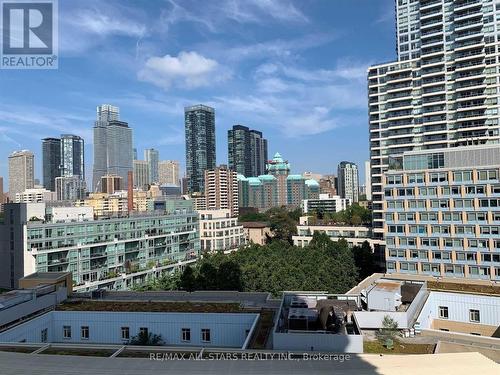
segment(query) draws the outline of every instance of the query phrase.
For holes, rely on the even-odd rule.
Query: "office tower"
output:
[[[288,202],[287,201],[287,178],[290,172],[290,164],[282,158],[282,156],[278,153],[276,153],[273,159],[267,165],[268,174],[269,174],[275,177],[277,181],[278,204],[281,206],[286,206]]]
[[[150,181],[149,170],[150,172],[149,164],[147,161],[137,160],[133,160],[133,184],[134,188],[143,189],[149,185]]]
[[[232,217],[238,216],[238,182],[237,173],[224,165],[222,165],[212,170],[205,170],[205,194],[207,209],[229,209]]]
[[[72,201],[84,199],[86,196],[86,182],[78,176],[66,176],[56,177],[55,183],[56,199],[62,201]]]
[[[21,193],[28,189],[32,189],[34,186],[34,156],[32,152],[25,150],[13,152],[9,157],[9,196],[11,200],[15,200],[16,193]]]
[[[364,180],[365,188],[366,201],[371,201],[372,198],[371,193],[371,170],[370,161],[365,161],[365,182]]]
[[[84,140],[80,137],[75,135],[63,134],[60,141],[61,157],[61,165],[60,176],[69,177],[77,176],[84,181],[85,177],[84,147]]]
[[[101,177],[108,174],[115,174],[121,176],[126,185],[128,172],[133,170],[132,130],[127,123],[119,120],[119,108],[109,105],[102,105],[97,107],[97,117],[94,127],[94,152],[93,191],[101,191]]]
[[[133,148],[133,160],[138,160],[137,148]]]
[[[499,16],[500,10],[493,2],[485,0],[471,0],[443,1],[422,0],[418,1],[400,1],[396,3],[398,61],[370,67],[368,76],[371,173],[374,235],[382,240],[384,232],[383,206],[384,198],[383,173],[394,166],[400,166],[403,152],[494,143],[499,142],[498,57],[495,22]]]
[[[186,152],[186,169],[188,181],[188,190],[190,193],[197,192],[204,192],[204,171],[215,169],[216,165],[215,119],[215,109],[204,105],[197,105],[185,108],[185,130]]]
[[[116,191],[122,190],[124,186],[123,183],[123,179],[121,176],[113,175],[104,175],[106,176],[102,176],[100,184],[102,188],[102,193],[112,194]]]
[[[386,251],[385,249],[387,272],[398,272],[447,277],[461,277],[481,279],[498,279],[500,272],[500,239],[498,239],[500,216],[500,144],[469,146],[404,152],[400,163],[384,173],[383,177],[385,202],[384,206]]]
[[[43,187],[51,191],[55,191],[55,178],[61,176],[61,140],[57,138],[44,138],[42,141],[42,153]]]
[[[150,149],[146,149],[144,152],[144,160],[147,162],[149,171],[148,170],[149,178],[149,183],[152,184],[157,184],[159,181],[159,151],[152,148]]]
[[[173,185],[180,186],[179,161],[172,160],[159,161],[158,173],[159,175],[159,181],[160,185],[168,184]]]
[[[356,164],[348,161],[344,161],[339,164],[337,177],[338,179],[338,191],[339,195],[343,198],[350,199],[352,203],[358,202],[359,198],[359,174],[358,169]]]
[[[247,177],[255,177],[265,173],[265,167],[267,160],[267,140],[262,137],[262,133],[258,131],[249,129],[248,127],[240,125],[234,125],[232,129],[228,131],[228,158],[229,168]]]

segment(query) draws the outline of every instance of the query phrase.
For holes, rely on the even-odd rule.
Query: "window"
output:
[[[146,336],[148,335],[148,328],[146,327],[140,327],[139,332],[139,334],[142,334]]]
[[[478,310],[472,309],[470,310],[469,311],[469,319],[472,323],[473,322],[479,323],[480,321],[480,311]]]
[[[182,341],[187,342],[191,341],[190,329],[188,328],[182,328],[181,333],[182,331]]]
[[[81,329],[81,339],[83,339],[88,340],[89,338],[89,327],[87,326],[82,326]]]
[[[71,337],[71,326],[63,326],[63,338],[66,339],[70,339]]]
[[[210,333],[210,329],[202,329],[201,332],[201,338],[202,342],[210,342],[211,340]]]
[[[122,340],[128,340],[130,337],[130,331],[129,327],[121,327],[121,334]]]
[[[449,315],[448,314],[448,307],[446,306],[439,306],[439,318],[444,319],[448,319]]]
[[[41,330],[41,342],[43,343],[47,342],[48,336],[48,329],[46,328]]]

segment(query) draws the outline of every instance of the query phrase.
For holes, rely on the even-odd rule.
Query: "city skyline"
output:
[[[145,25],[144,19],[148,14],[161,13],[152,6],[135,15],[133,2],[110,2],[99,9],[117,23],[107,29],[100,23],[93,28],[87,23],[93,2],[75,2],[61,5],[61,14],[73,12],[77,18],[71,28],[63,22],[61,26],[62,60],[58,72],[2,72],[2,92],[10,92],[0,111],[3,120],[0,126],[0,175],[7,181],[7,157],[13,150],[28,149],[35,153],[35,177],[42,180],[40,138],[60,133],[76,134],[85,139],[86,171],[92,171],[92,125],[96,106],[106,102],[120,107],[123,117],[134,131],[134,147],[140,150],[151,148],[159,150],[164,159],[181,160],[181,172],[185,169],[183,142],[183,107],[200,103],[212,106],[217,110],[217,164],[227,164],[226,133],[237,122],[263,132],[270,143],[269,155],[279,152],[287,155],[296,173],[308,170],[326,174],[333,174],[339,161],[349,159],[352,148],[359,150],[354,161],[359,165],[368,158],[366,132],[367,117],[365,103],[366,69],[370,64],[395,58],[394,18],[392,1],[369,2],[360,0],[357,5],[349,1],[338,1],[336,11],[327,19],[323,15],[329,2],[321,2],[306,8],[300,2],[276,1],[276,9],[265,9],[253,3],[241,4],[242,12],[253,15],[252,19],[240,19],[225,12],[218,14],[209,5],[206,16],[208,21],[203,23],[197,10],[188,2],[175,6],[167,35]],[[215,61],[219,67],[226,67],[233,73],[227,80],[206,86],[204,82],[176,77],[167,88],[148,83],[148,76],[137,76],[149,64],[154,65],[153,57],[170,55],[172,64],[182,58],[204,58],[201,62]],[[275,100],[284,94],[279,85],[286,91],[310,85],[311,97],[319,100],[314,106],[309,99],[299,109],[284,96],[282,103]],[[111,44],[119,51],[125,74],[114,67],[114,60],[103,66],[101,58],[108,57]],[[81,56],[68,42],[69,32],[81,32],[79,40],[89,45],[83,51],[90,56]],[[183,43],[160,43],[181,34],[186,27],[194,27],[193,37]],[[345,14],[355,15],[364,26],[359,36],[351,30]],[[263,33],[260,29],[270,11],[273,32]],[[21,81],[30,93],[30,106],[25,105],[25,93],[14,87]],[[248,34],[227,38],[227,32],[237,27],[244,28]],[[132,19],[132,28],[128,31],[120,27],[120,21]],[[331,115],[342,116],[339,127],[327,121]],[[195,19],[181,20],[183,12],[196,15]],[[316,145],[316,155],[309,155],[304,151]],[[214,45],[201,37],[208,30]],[[355,48],[348,39],[356,41],[364,48]],[[172,4],[167,4],[163,14],[170,14]],[[226,61],[222,55],[226,50],[232,57]],[[51,95],[37,95],[41,90],[49,90]],[[87,172],[87,184],[91,186],[91,174]],[[303,34],[296,31],[297,24],[304,30]],[[351,88],[356,95],[345,95]],[[303,124],[296,132],[297,120]],[[93,69],[98,63],[101,70]]]

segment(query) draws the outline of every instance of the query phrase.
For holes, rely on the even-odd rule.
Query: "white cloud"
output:
[[[144,67],[138,72],[138,78],[143,81],[149,82],[161,88],[168,89],[172,86],[189,89],[199,87],[206,86],[213,83],[224,81],[230,77],[229,71],[214,60],[203,56],[193,51],[189,52],[183,51],[176,56],[166,55],[162,57],[152,57],[146,60]]]
[[[108,38],[118,36],[140,39],[148,35],[149,30],[147,24],[143,21],[144,17],[140,10],[128,8],[118,3],[113,3],[97,2],[89,0],[82,4],[85,6],[78,4],[74,7],[61,6],[60,15],[60,35],[59,46],[62,52],[70,54],[82,54],[95,47],[108,42]]]
[[[92,129],[91,131],[92,118],[85,117],[50,109],[33,106],[34,107],[0,105],[0,117],[6,126],[0,128],[0,133],[9,135],[12,141],[23,143],[23,138],[28,137],[35,139],[40,139],[47,136],[58,135],[66,133],[82,136],[86,142],[92,143]]]
[[[90,33],[104,36],[111,35],[122,35],[136,37],[141,37],[145,35],[147,30],[146,26],[134,20],[115,14],[106,14],[94,9],[87,9],[76,13],[68,20],[72,25]]]
[[[240,24],[267,24],[271,21],[283,22],[304,23],[309,21],[306,15],[289,0],[220,0],[216,2],[207,1],[201,7],[197,1],[182,0],[182,2],[175,0],[168,0],[169,7],[163,10],[162,15],[162,24],[163,28],[183,22],[191,22],[202,26],[214,33],[221,31],[228,22],[236,22]]]

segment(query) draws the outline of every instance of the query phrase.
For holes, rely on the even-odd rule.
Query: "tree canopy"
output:
[[[325,234],[315,233],[310,245],[303,248],[290,245],[286,240],[275,240],[264,246],[254,244],[227,255],[223,254],[206,255],[192,267],[186,267],[183,273],[174,286],[171,281],[159,281],[143,288],[147,290],[154,289],[210,290],[229,290],[269,292],[278,297],[284,290],[303,290],[326,291],[332,293],[344,293],[355,285],[358,280],[358,273],[353,254],[345,239],[334,243]],[[172,276],[164,277],[169,280]]]

